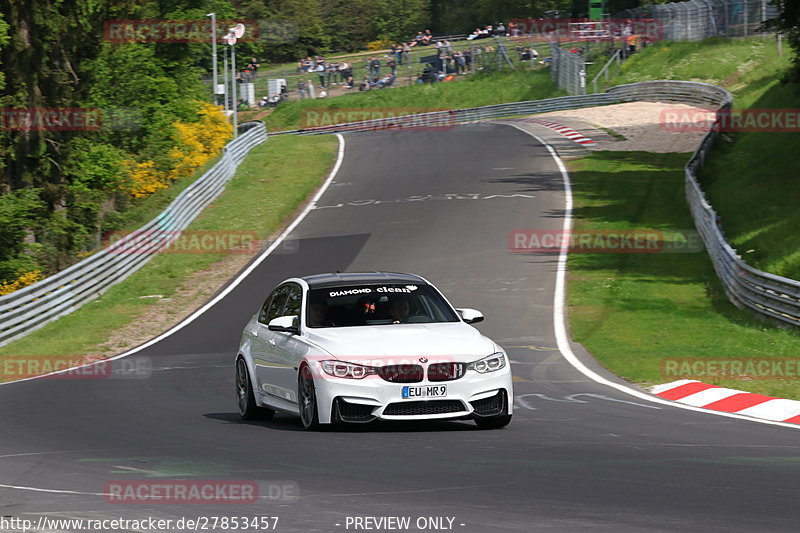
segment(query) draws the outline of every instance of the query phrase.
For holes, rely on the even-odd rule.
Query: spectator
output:
[[[316,97],[314,87],[310,78],[306,82],[306,93],[308,98],[313,99]]]
[[[402,55],[405,61],[406,62],[410,63],[410,59],[411,45],[408,43],[404,42],[403,45],[402,51]]]
[[[373,80],[378,78],[380,75],[380,71],[381,65],[379,59],[375,57],[371,57],[369,60],[369,70],[370,76]]]
[[[397,72],[397,63],[395,60],[394,56],[390,56],[388,60],[387,61],[387,67],[389,67],[392,77],[396,76]]]
[[[352,76],[352,66],[346,62],[342,62],[339,66],[339,71],[342,82],[347,82]],[[352,83],[351,86],[352,89]]]
[[[466,74],[466,59],[462,51],[456,51],[453,56],[455,60],[456,74]]]
[[[320,86],[325,89],[325,72],[326,68],[324,62],[317,62],[314,69],[318,76]]]
[[[251,71],[254,77],[256,77],[255,76],[260,65],[255,57],[253,57],[250,61],[245,67],[245,69]]]
[[[305,82],[302,79],[298,81],[297,87],[299,98],[299,99],[303,100],[306,96],[307,91],[306,90],[306,86]]]
[[[500,36],[505,36],[506,34],[506,29],[502,22],[499,22],[495,31],[495,35]]]
[[[326,72],[325,70],[326,78],[326,86],[329,90],[335,82],[336,75],[338,72],[339,64],[335,63],[329,63],[326,67]]]

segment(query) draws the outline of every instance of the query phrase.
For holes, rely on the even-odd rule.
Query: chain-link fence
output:
[[[652,20],[659,23],[663,39],[672,41],[701,40],[708,37],[717,36],[740,37],[766,32],[765,22],[778,16],[778,9],[767,0],[690,0],[692,1],[646,6],[617,13],[614,17],[620,19]]]
[[[551,77],[554,83],[560,88],[566,91],[571,95],[582,95],[586,94],[586,63],[582,54],[570,51],[562,48],[557,43],[551,43]]]
[[[628,54],[626,39],[633,35],[637,48],[646,46],[654,41],[696,41],[715,36],[744,37],[766,33],[768,29],[767,22],[778,17],[778,9],[767,0],[690,0],[692,1],[647,6],[618,12],[607,22],[610,39],[602,39],[612,47],[619,47],[623,60]],[[566,45],[572,47],[572,53],[551,42],[552,78],[558,87],[573,95],[586,94],[586,61],[584,52],[575,53],[576,43],[572,41]],[[637,28],[647,28],[642,35],[638,35]],[[584,45],[588,47],[593,40],[588,38]],[[579,43],[577,47],[585,46]]]

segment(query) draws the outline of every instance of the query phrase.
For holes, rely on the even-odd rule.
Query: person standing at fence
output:
[[[402,55],[406,63],[410,63],[410,58],[411,46],[408,42],[403,42],[402,49]]]
[[[380,60],[376,57],[371,57],[369,61],[369,70],[371,78],[371,81],[376,81],[380,77],[380,73],[381,65]]]
[[[632,34],[626,39],[627,51],[629,55],[635,53],[639,42],[639,38],[637,34]]]
[[[306,85],[305,83],[302,79],[298,81],[297,86],[298,95],[301,100],[305,98],[306,96]]]

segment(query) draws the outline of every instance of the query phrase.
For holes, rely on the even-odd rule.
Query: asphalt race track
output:
[[[152,363],[153,373],[148,379],[42,379],[0,386],[0,505],[4,516],[27,518],[170,518],[212,516],[279,516],[276,531],[355,531],[354,517],[410,517],[409,531],[418,531],[418,518],[445,517],[439,529],[469,532],[798,531],[800,519],[800,431],[691,411],[643,400],[589,380],[561,357],[554,337],[553,302],[558,256],[510,253],[507,234],[516,229],[561,229],[566,199],[561,176],[550,153],[532,137],[510,126],[480,124],[439,131],[347,135],[344,162],[330,187],[290,237],[282,252],[271,255],[223,300],[178,332],[128,358]],[[472,422],[373,425],[319,433],[303,433],[298,419],[279,415],[267,422],[242,423],[235,408],[233,361],[241,329],[271,288],[286,277],[329,271],[377,270],[417,272],[435,283],[456,306],[479,308],[488,318],[477,327],[505,347],[514,363],[516,406],[513,422],[503,430],[478,431]],[[254,504],[116,504],[103,498],[106,485],[117,480],[255,480],[271,488]],[[422,521],[423,531],[438,523]]]

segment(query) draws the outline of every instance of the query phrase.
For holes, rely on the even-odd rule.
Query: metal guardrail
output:
[[[249,150],[267,138],[263,123],[245,123],[240,128],[243,134],[229,144],[217,164],[181,193],[163,213],[128,237],[65,270],[35,284],[0,298],[0,346],[25,335],[60,317],[70,313],[138,270],[193,220],[202,209],[217,197]],[[641,100],[689,102],[726,110],[731,109],[732,97],[726,89],[698,82],[654,81],[616,86],[602,93],[443,111],[341,124],[317,128],[279,132],[270,134],[316,134],[448,127],[456,124]],[[738,307],[750,309],[763,316],[800,327],[800,282],[763,272],[746,264],[726,240],[718,223],[718,216],[706,198],[696,178],[696,172],[702,165],[718,133],[712,128],[686,165],[686,196],[697,228],[704,241],[716,272],[730,300]],[[152,237],[159,233],[166,236],[159,240]],[[125,252],[134,247],[138,253]]]
[[[279,132],[270,134],[297,134],[301,135],[443,127],[463,123],[634,101],[665,101],[697,104],[725,111],[731,109],[732,95],[724,88],[697,82],[671,81],[653,81],[616,86],[603,93],[556,98],[436,112],[340,124],[310,129]],[[696,172],[702,165],[718,133],[712,128],[685,167],[686,196],[698,231],[703,239],[715,269],[728,297],[737,307],[751,309],[762,316],[800,327],[800,282],[761,271],[746,264],[726,240],[719,225],[716,213],[706,198],[696,178]]]
[[[596,93],[598,92],[598,81],[601,76],[605,75],[605,80],[608,81],[609,79],[609,73],[610,67],[616,62],[618,66],[622,61],[621,57],[622,49],[616,49],[610,58],[598,74],[592,79],[593,92]]]
[[[0,297],[0,347],[22,337],[65,315],[69,314],[137,271],[180,234],[205,207],[221,194],[226,184],[233,176],[238,165],[253,147],[265,141],[267,137],[266,128],[262,122],[250,122],[239,126],[239,136],[227,145],[217,163],[178,195],[168,207],[156,218],[112,245],[77,263],[37,283]]]

